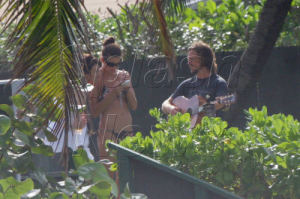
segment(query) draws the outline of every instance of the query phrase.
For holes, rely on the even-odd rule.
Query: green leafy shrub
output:
[[[6,41],[8,37],[8,36],[12,31],[12,27],[10,27],[7,31],[0,33],[0,72],[10,71],[12,69],[12,65],[11,62],[13,58],[13,52],[8,51],[5,47]],[[0,26],[0,29],[2,29],[2,23]]]
[[[88,159],[87,155],[83,148],[79,148],[73,155],[73,160],[75,165],[75,169],[62,174],[56,179],[48,173],[35,166],[33,158],[33,154],[38,154],[41,156],[50,156],[54,155],[51,146],[46,146],[40,138],[36,135],[37,129],[42,129],[49,141],[55,141],[57,137],[45,129],[48,128],[43,124],[44,118],[48,112],[44,110],[28,110],[22,114],[15,115],[13,110],[9,105],[1,104],[0,110],[5,112],[7,115],[0,115],[0,199],[16,199],[20,198],[24,199],[29,198],[39,199],[72,198],[91,198],[108,199],[118,195],[118,189],[116,184],[110,177],[104,165],[100,163],[96,163]],[[22,112],[29,107],[27,98],[24,95],[18,94],[11,98],[15,106]],[[22,116],[26,116],[28,120],[21,120]],[[18,178],[15,176],[21,176]]]
[[[216,51],[235,51],[242,50],[246,48],[256,25],[263,5],[262,1],[253,1],[233,0],[224,0],[220,3],[216,4],[213,0],[209,0],[205,2],[199,2],[196,10],[189,8],[185,8],[183,13],[177,13],[177,16],[170,16],[166,15],[166,21],[175,50],[177,54],[185,54],[187,49],[194,40],[203,40],[210,44]],[[96,37],[92,39],[93,44],[99,42],[96,51],[100,52],[102,40],[109,35],[115,36],[123,47],[126,59],[135,56],[138,58],[158,56],[162,54],[158,44],[158,37],[155,36],[158,30],[155,30],[143,15],[138,6],[134,6],[128,8],[116,16],[102,20],[97,15],[89,15],[90,24],[95,33]],[[292,8],[287,17],[282,31],[277,41],[276,46],[291,46],[300,45],[300,20],[299,16],[300,4],[300,0],[294,0],[292,4]]]
[[[186,9],[185,13],[185,17],[184,21],[188,24],[190,29],[198,29],[199,33],[201,33],[196,39],[201,39],[210,43],[214,49],[219,50],[225,51],[240,50],[246,48],[251,35],[253,32],[257,22],[259,18],[259,14],[262,8],[259,4],[252,6],[251,5],[245,6],[242,0],[224,0],[218,5],[212,0],[210,0],[205,3],[201,2],[198,5],[198,9],[195,11],[189,8]]]
[[[190,118],[189,114],[178,114],[174,116],[170,116],[166,119],[162,118],[160,111],[157,109],[150,110],[150,114],[155,117],[158,121],[156,125],[157,131],[151,131],[149,136],[144,137],[139,133],[133,137],[127,137],[120,144],[123,146],[144,154],[199,178],[234,192],[246,198],[284,198],[295,199],[300,197],[300,172],[299,168],[300,162],[300,123],[291,116],[287,116],[279,114],[268,116],[266,106],[260,111],[250,108],[248,112],[248,123],[244,131],[234,127],[228,128],[227,123],[219,118],[213,118],[203,117],[202,124],[191,130],[189,128]]]

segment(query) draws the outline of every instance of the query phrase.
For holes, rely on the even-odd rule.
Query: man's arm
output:
[[[165,114],[169,114],[174,115],[179,112],[181,112],[181,109],[173,104],[173,99],[174,98],[170,97],[169,98],[165,100],[162,104],[162,110]]]
[[[176,97],[180,96],[184,96],[185,85],[185,81],[179,85],[171,96],[162,103],[162,110],[165,114],[169,114],[174,115],[179,112],[182,112],[182,110],[173,103],[173,101]]]
[[[222,78],[218,83],[217,85],[216,96],[217,103],[215,105],[215,109],[218,110],[222,109],[225,105],[223,104],[218,103],[218,99],[220,99],[224,96],[228,95],[228,88],[225,80]]]

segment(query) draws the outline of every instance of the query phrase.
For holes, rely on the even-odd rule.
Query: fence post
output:
[[[130,157],[125,154],[121,152],[123,151],[117,150],[118,162],[119,180],[120,191],[121,193],[123,192],[127,182],[128,184],[129,182],[130,191],[132,192],[135,190],[132,190],[133,187],[131,183],[132,181],[131,182],[132,177],[131,176],[131,172],[132,172],[129,158]]]

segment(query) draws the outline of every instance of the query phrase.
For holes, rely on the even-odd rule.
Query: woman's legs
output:
[[[112,132],[104,131],[100,131],[97,138],[98,142],[98,146],[100,157],[100,159],[109,159],[108,153],[107,153],[105,145],[107,140],[110,140],[115,141]]]

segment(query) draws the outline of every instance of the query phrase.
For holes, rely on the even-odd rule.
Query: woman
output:
[[[93,85],[94,85],[95,82],[96,72],[98,68],[98,59],[97,59],[90,54],[84,54],[83,57],[83,62],[82,60],[83,66],[82,64],[82,69],[84,73],[86,83]]]
[[[100,115],[100,121],[98,133],[98,145],[101,158],[107,156],[105,149],[105,141],[109,139],[117,141],[129,135],[132,135],[132,118],[130,113],[130,109],[134,111],[137,107],[137,102],[134,90],[130,81],[130,76],[128,72],[123,70],[119,70],[118,67],[122,61],[121,50],[119,45],[115,43],[114,38],[110,37],[104,41],[101,60],[102,64],[101,68],[98,70],[95,82],[95,87],[92,91],[91,96],[91,110],[93,115],[96,116]]]
[[[89,100],[89,105],[88,110],[89,114],[91,109],[90,99],[91,95],[90,88],[94,88],[95,80],[99,64],[99,60],[90,54],[84,54],[83,56],[82,65],[82,69],[84,73],[85,81],[87,85],[86,90],[88,91],[87,95]],[[90,150],[94,157],[94,160],[97,161],[99,160],[99,154],[97,142],[97,134],[99,123],[99,116],[95,117],[88,116],[84,113],[84,119],[88,121],[87,124],[89,136],[89,146]]]

